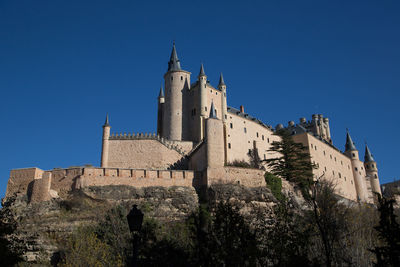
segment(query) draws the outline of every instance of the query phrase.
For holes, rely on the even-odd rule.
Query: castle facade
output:
[[[380,193],[377,165],[366,145],[364,162],[360,161],[358,151],[347,131],[345,152],[341,151],[332,144],[328,118],[324,118],[321,114],[315,114],[309,122],[302,117],[298,124],[291,120],[286,127],[280,124],[273,128],[245,112],[243,106],[238,109],[227,106],[227,87],[221,73],[218,86],[214,87],[209,83],[203,64],[195,81],[191,83],[191,73],[182,69],[174,43],[167,71],[164,76],[164,88],[159,89],[158,104],[157,133],[111,133],[111,127],[108,116],[103,127],[101,164],[100,168],[82,167],[45,171],[35,168],[11,170],[6,197],[16,193],[32,192],[32,199],[38,201],[47,200],[71,189],[94,185],[122,184],[140,187],[158,185],[163,186],[180,185],[197,187],[221,182],[238,183],[248,186],[260,186],[264,184],[263,172],[259,170],[246,169],[229,166],[233,161],[249,161],[248,152],[256,147],[262,160],[279,156],[269,151],[272,142],[281,140],[274,132],[284,127],[291,132],[295,141],[301,143],[308,149],[312,161],[317,167],[313,172],[316,179],[329,179],[335,183],[338,194],[351,200],[365,202],[373,202],[373,192]]]

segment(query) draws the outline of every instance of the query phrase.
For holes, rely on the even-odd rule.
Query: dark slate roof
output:
[[[205,76],[205,73],[203,64],[201,62],[201,68],[200,69],[199,76]]]
[[[104,127],[110,126],[109,121],[109,117],[107,113],[105,122],[103,126]]]
[[[178,58],[175,46],[175,43],[173,43],[173,48],[171,54],[170,61],[168,63],[168,71],[177,71],[181,70],[180,61]]]
[[[160,98],[164,98],[164,93],[162,85],[160,88],[159,97]]]
[[[269,125],[264,124],[263,122],[256,118],[246,113],[239,112],[241,111],[237,109],[232,107],[227,107],[228,114],[229,113],[230,113],[244,118],[255,122],[272,131],[273,131],[273,127]]]
[[[350,135],[348,131],[347,130],[346,138],[345,151],[348,151],[357,150],[353,141],[352,140]]]
[[[221,71],[220,76],[219,83],[218,87],[219,86],[225,85],[222,73]]]
[[[364,162],[375,162],[375,161],[370,151],[368,146],[366,144],[365,151]]]
[[[216,119],[217,118],[215,109],[213,101],[212,101],[211,105],[209,118],[211,118]]]

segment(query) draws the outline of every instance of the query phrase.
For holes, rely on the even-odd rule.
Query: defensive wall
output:
[[[46,171],[35,168],[12,170],[10,174],[9,184],[7,188],[6,197],[10,197],[15,194],[27,194],[31,202],[45,201],[59,197],[65,197],[71,191],[82,188],[93,186],[122,185],[137,187],[146,187],[159,186],[164,187],[179,186],[199,188],[202,186],[220,183],[232,183],[239,184],[250,187],[256,187],[265,185],[263,176],[265,172],[258,170],[233,167],[208,168],[201,172],[189,170],[158,170],[111,168],[79,167],[72,167],[65,169],[57,169]]]
[[[124,168],[162,169],[168,169],[177,162],[181,160],[184,155],[191,151],[193,147],[193,142],[177,141],[170,141],[153,134],[144,134],[140,133],[136,134],[124,133],[117,134],[113,133],[106,142],[108,142],[108,151],[106,156],[107,166],[105,167]]]

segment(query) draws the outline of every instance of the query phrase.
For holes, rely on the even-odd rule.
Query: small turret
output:
[[[345,151],[353,151],[353,150],[357,151],[357,150],[355,146],[354,142],[353,142],[348,130],[347,129],[346,138]]]
[[[368,202],[368,198],[367,185],[365,179],[365,178],[362,174],[362,163],[359,159],[359,154],[351,137],[348,130],[347,129],[346,137],[345,152],[344,152],[351,160],[351,164],[357,195],[359,200],[363,202]]]
[[[220,75],[218,87],[221,92],[221,105],[222,103],[221,109],[222,107],[221,115],[222,121],[225,122],[227,118],[227,102],[226,89],[226,85],[224,81],[222,73]]]
[[[163,88],[161,85],[158,98],[159,102],[160,103],[164,103],[165,100]]]
[[[210,111],[209,118],[216,119],[217,119],[216,113],[213,101],[212,100]]]
[[[380,182],[379,181],[377,165],[371,153],[367,144],[366,143],[365,149],[364,164],[366,172],[366,175],[369,177],[372,191],[375,193],[381,194]]]
[[[163,137],[163,129],[164,111],[164,107],[165,99],[162,85],[160,88],[158,99],[158,107],[157,126],[157,135],[161,137]]]
[[[223,87],[221,86],[226,86],[226,85],[223,78],[222,72],[221,71],[220,75],[218,88]]]
[[[367,144],[366,144],[365,148],[365,152],[364,161],[366,163],[371,162],[375,162]]]
[[[199,89],[198,91],[200,95],[199,96],[200,104],[199,102],[200,110],[200,115],[204,117],[208,116],[207,115],[207,95],[206,91],[207,77],[205,73],[203,64],[201,64],[200,71],[198,76],[199,84]]]
[[[105,122],[103,126],[102,146],[101,161],[101,167],[107,167],[108,165],[109,144],[110,131],[111,127],[109,123],[109,117],[107,113]]]

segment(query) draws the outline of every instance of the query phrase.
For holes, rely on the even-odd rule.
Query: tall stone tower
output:
[[[180,62],[178,58],[174,42],[170,60],[168,63],[168,68],[167,72],[164,76],[165,84],[165,98],[163,120],[163,137],[170,140],[182,140],[183,109],[183,91],[190,89],[190,72],[185,71],[181,69]]]
[[[102,146],[101,161],[101,167],[108,167],[108,163],[109,147],[109,143],[110,131],[111,127],[109,123],[109,118],[107,113],[105,122],[103,126]]]
[[[366,145],[365,149],[364,164],[367,176],[369,176],[370,181],[372,190],[373,192],[381,194],[381,190],[379,181],[377,165],[367,145]]]
[[[346,139],[345,152],[344,152],[351,160],[351,168],[352,168],[355,185],[356,191],[357,191],[357,195],[360,201],[367,202],[368,198],[368,196],[366,184],[365,180],[361,173],[361,169],[362,165],[359,159],[359,155],[358,151],[355,146],[348,131],[347,132]]]

